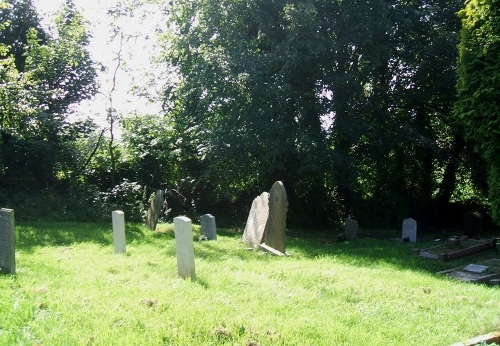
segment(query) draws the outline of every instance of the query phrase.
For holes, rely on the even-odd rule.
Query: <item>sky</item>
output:
[[[121,116],[125,116],[136,113],[143,114],[154,114],[160,111],[159,103],[152,104],[146,100],[135,95],[130,91],[133,85],[145,86],[148,81],[143,75],[152,73],[157,68],[151,64],[149,59],[157,50],[155,37],[151,34],[155,26],[161,24],[161,19],[159,15],[150,14],[146,21],[137,16],[118,22],[126,37],[134,36],[123,42],[122,54],[126,63],[117,73],[116,88],[112,95],[113,106]],[[106,127],[106,110],[110,107],[109,97],[112,87],[112,75],[117,66],[116,56],[120,46],[120,39],[112,39],[111,23],[113,19],[107,14],[109,10],[118,4],[119,0],[74,0],[75,7],[80,10],[84,17],[89,22],[88,29],[92,37],[88,48],[94,61],[102,65],[107,69],[103,72],[99,72],[98,81],[100,88],[100,92],[93,100],[85,101],[74,107],[81,117],[91,116],[101,127]],[[33,0],[33,4],[42,19],[42,23],[46,28],[50,28],[51,18],[64,4],[65,0]]]

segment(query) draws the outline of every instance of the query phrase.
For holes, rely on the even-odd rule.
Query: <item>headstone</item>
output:
[[[263,192],[260,196],[256,197],[253,201],[246,224],[243,236],[243,241],[249,245],[254,248],[258,248],[262,240],[266,224],[269,214],[269,192]]]
[[[126,251],[125,225],[124,215],[124,211],[113,211],[112,213],[113,237],[115,253],[125,253]]]
[[[187,278],[196,279],[195,272],[194,249],[191,220],[186,217],[183,216],[174,218],[174,228],[176,247],[178,270],[178,274],[180,277]]]
[[[214,216],[210,214],[205,214],[200,217],[201,229],[202,234],[206,237],[207,240],[217,240],[216,225]]]
[[[288,206],[288,202],[286,192],[283,183],[280,181],[276,181],[273,185],[270,192],[269,201],[269,216],[265,227],[263,241],[265,244],[283,253],[285,252],[285,239],[286,221]]]
[[[151,230],[155,230],[160,216],[163,209],[165,198],[165,194],[163,190],[157,190],[152,201],[151,201],[149,209],[147,213],[146,220],[146,224],[147,228]]]
[[[357,239],[358,227],[358,222],[352,219],[348,218],[345,219],[344,233],[347,240],[352,240]]]
[[[461,228],[464,234],[465,235],[473,238],[477,238],[482,230],[483,226],[483,219],[482,215],[478,212],[473,212],[471,213],[467,213],[462,216]]]
[[[417,223],[414,219],[410,218],[406,219],[404,219],[402,225],[402,238],[404,242],[407,238],[409,242],[416,242],[417,228]]]
[[[15,274],[16,270],[15,261],[15,227],[14,210],[10,209],[6,209],[2,208],[0,211],[0,273]]]

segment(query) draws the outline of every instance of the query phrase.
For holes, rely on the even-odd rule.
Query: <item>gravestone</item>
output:
[[[183,216],[174,218],[174,228],[176,247],[178,270],[178,274],[180,277],[187,278],[196,279],[195,272],[194,249],[191,220],[186,217]]]
[[[269,197],[269,214],[264,231],[263,242],[267,245],[285,254],[285,239],[286,221],[288,206],[288,202],[286,192],[283,184],[281,181],[277,181],[272,186]]]
[[[6,209],[2,208],[0,211],[0,273],[15,274],[16,270],[15,261],[15,227],[14,210],[10,209]]]
[[[147,213],[146,220],[146,224],[147,228],[151,230],[155,230],[160,216],[163,209],[165,198],[165,192],[162,190],[157,190],[152,201],[151,200],[150,206]]]
[[[352,240],[357,239],[358,227],[358,222],[352,219],[348,218],[345,219],[344,233],[346,240]]]
[[[254,248],[258,248],[262,240],[266,224],[269,214],[269,192],[264,192],[253,200],[250,212],[248,217],[243,235],[243,241],[249,245]]]
[[[113,237],[115,253],[125,253],[126,251],[125,225],[124,216],[124,211],[112,211],[112,217]]]
[[[417,223],[414,219],[410,218],[407,218],[409,219],[404,219],[402,225],[402,239],[404,242],[407,238],[409,242],[416,242],[417,230]]]
[[[205,214],[200,217],[201,229],[202,234],[206,237],[207,240],[217,240],[216,225],[214,216],[210,214]]]

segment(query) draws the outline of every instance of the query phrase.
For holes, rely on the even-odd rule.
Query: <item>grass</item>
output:
[[[446,345],[500,329],[500,291],[498,287],[460,283],[446,277],[434,275],[438,271],[477,261],[477,257],[446,263],[411,255],[412,245],[389,240],[365,239],[341,243],[330,242],[328,237],[297,237],[298,231],[287,238],[287,247],[290,257],[272,257],[261,252],[248,250],[241,242],[241,229],[218,229],[218,241],[195,242],[196,269],[197,281],[178,279],[174,238],[172,225],[160,225],[160,232],[150,232],[140,225],[127,224],[127,251],[126,255],[114,253],[111,226],[107,224],[36,222],[17,225],[17,275],[0,275],[0,345]],[[195,226],[194,238],[199,235],[199,227]],[[498,256],[496,251],[485,256]]]

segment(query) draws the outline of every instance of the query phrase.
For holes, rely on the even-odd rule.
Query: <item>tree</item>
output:
[[[458,70],[459,79],[457,84],[458,96],[458,101],[456,105],[456,114],[464,126],[467,139],[474,144],[477,152],[486,160],[488,168],[488,177],[489,195],[493,216],[496,223],[500,225],[500,106],[498,102],[500,95],[500,0],[468,0],[464,9],[459,12],[462,23],[462,29],[460,35]]]
[[[95,71],[87,49],[88,39],[83,19],[69,0],[56,19],[56,32],[49,34],[40,29],[38,21],[30,1],[15,1],[3,9],[1,15],[9,20],[7,27],[2,28],[2,39],[13,41],[4,43],[8,48],[7,54],[1,63],[7,67],[2,70],[0,85],[0,130],[2,134],[1,152],[2,156],[2,181],[6,184],[13,184],[18,187],[31,188],[39,186],[52,186],[75,169],[74,150],[73,142],[76,138],[87,135],[90,130],[87,123],[71,123],[67,120],[70,113],[70,105],[90,97],[96,92]]]

